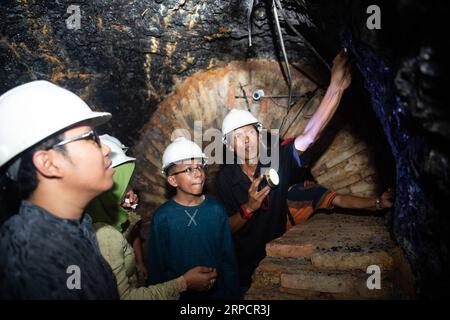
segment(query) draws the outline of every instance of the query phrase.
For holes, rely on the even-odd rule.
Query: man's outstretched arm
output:
[[[296,137],[295,142],[295,148],[300,152],[306,151],[320,136],[322,132],[333,116],[338,106],[344,91],[347,89],[351,82],[351,76],[349,60],[346,52],[343,50],[333,59],[333,65],[330,84],[325,95],[316,111],[307,124],[302,134]]]

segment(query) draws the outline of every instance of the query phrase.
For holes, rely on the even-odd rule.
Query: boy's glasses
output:
[[[99,137],[95,130],[91,130],[91,131],[85,133],[68,139],[61,141],[58,143],[54,145],[47,149],[51,149],[63,146],[69,143],[81,140],[93,140],[100,148],[101,146],[101,142]]]
[[[206,170],[206,165],[198,165],[194,167],[189,167],[185,169],[171,174],[172,175],[174,176],[180,174],[184,173],[190,176],[194,175],[194,173],[198,171],[200,173],[204,173]]]

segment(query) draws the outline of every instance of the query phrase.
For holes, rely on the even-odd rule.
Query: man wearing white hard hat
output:
[[[100,254],[90,217],[84,214],[84,208],[96,196],[112,187],[114,169],[110,168],[109,148],[102,144],[93,128],[108,121],[112,117],[109,113],[93,112],[86,103],[73,93],[46,81],[34,81],[9,90],[0,97],[0,170],[16,183],[23,199],[18,214],[14,215],[0,227],[0,299],[117,299],[116,283],[111,269]]]
[[[316,141],[335,112],[345,89],[350,85],[351,77],[347,55],[342,51],[334,60],[330,85],[320,105],[306,126],[304,132],[295,138],[283,141],[280,145],[278,156],[279,169],[277,174],[275,170],[268,170],[266,175],[262,175],[265,166],[269,168],[271,164],[262,165],[260,160],[261,124],[251,113],[245,110],[232,109],[223,120],[222,131],[223,141],[229,151],[233,152],[240,163],[224,164],[216,177],[216,186],[218,195],[228,212],[234,240],[242,290],[244,291],[250,287],[252,274],[259,263],[265,256],[265,247],[266,243],[280,236],[289,228],[299,222],[305,221],[316,208],[328,208],[333,205],[344,207],[375,209],[378,203],[373,199],[338,195],[318,185],[310,186],[297,184],[304,178],[304,169],[309,161],[308,148]],[[392,205],[385,193],[378,205],[387,207]],[[266,184],[262,189],[260,185],[262,182]]]
[[[174,140],[165,150],[162,161],[162,169],[167,181],[176,191],[176,195],[157,209],[151,222],[148,246],[148,262],[149,284],[156,284],[176,278],[191,268],[198,265],[217,270],[217,281],[212,279],[205,292],[195,292],[189,290],[181,294],[180,299],[198,300],[221,299],[231,299],[239,297],[238,276],[230,228],[225,208],[217,201],[203,194],[203,188],[205,181],[205,163],[206,157],[198,145],[183,137]]]

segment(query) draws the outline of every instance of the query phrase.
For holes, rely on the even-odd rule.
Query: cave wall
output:
[[[448,67],[443,57],[447,55],[437,34],[444,27],[444,22],[449,12],[448,6],[439,1],[423,6],[414,6],[411,1],[397,7],[398,18],[401,22],[398,32],[390,37],[401,39],[391,50],[399,49],[393,54],[382,56],[379,48],[383,48],[388,43],[382,38],[371,42],[354,41],[355,37],[351,35],[344,36],[344,42],[349,44],[356,57],[358,68],[363,76],[365,87],[370,93],[374,109],[383,127],[390,145],[397,166],[397,190],[396,207],[393,228],[394,235],[406,252],[417,273],[420,297],[448,296],[449,277],[446,273],[449,267],[450,222],[444,204],[449,192],[449,157],[448,142],[450,125],[448,108],[445,107],[448,78]],[[410,27],[419,21],[415,28]]]
[[[161,102],[174,91],[176,85],[197,72],[223,67],[232,61],[251,59],[282,59],[270,10],[270,1],[158,0],[76,1],[81,10],[81,27],[77,30],[69,29],[65,23],[71,14],[66,12],[72,1],[3,0],[0,5],[0,63],[3,71],[0,75],[0,93],[20,84],[35,79],[48,79],[77,93],[95,109],[112,112],[114,120],[103,129],[132,147],[139,142],[143,129]],[[445,105],[447,99],[448,65],[444,59],[448,56],[441,39],[449,9],[443,0],[426,3],[410,0],[398,2],[367,1],[283,0],[282,4],[299,29],[325,60],[329,62],[342,45],[350,49],[356,69],[354,83],[371,104],[371,111],[363,105],[343,109],[341,116],[348,121],[352,113],[357,126],[380,130],[367,139],[379,158],[394,159],[397,197],[392,222],[393,235],[406,252],[416,275],[420,298],[444,296],[450,287],[449,270],[450,221],[443,204],[449,195],[449,112]],[[287,53],[291,61],[312,66],[321,74],[322,85],[327,82],[326,68],[304,42],[293,34],[282,21]],[[366,8],[372,4],[379,4],[382,14],[382,29],[369,31],[366,26]],[[248,48],[247,17],[252,4],[259,9],[253,12],[253,46]],[[388,150],[383,146],[387,140]]]
[[[450,8],[443,0],[426,3],[411,0],[398,2],[382,1],[282,1],[286,8],[305,13],[315,27],[300,22],[299,30],[328,61],[339,47],[345,46],[350,50],[355,67],[358,83],[362,83],[390,148],[390,153],[383,150],[376,151],[385,155],[388,162],[391,155],[394,159],[396,168],[396,194],[395,211],[391,220],[393,236],[405,251],[416,275],[418,296],[422,298],[449,297],[450,277],[447,273],[450,268],[450,221],[445,204],[450,192],[449,162],[450,152],[449,147],[450,113],[447,108],[449,79],[448,50],[441,35],[443,30],[447,30],[446,23]],[[381,29],[368,29],[366,22],[369,16],[366,9],[373,4],[380,6],[381,14]],[[372,142],[375,147],[382,138],[375,136]],[[361,122],[367,121],[367,117],[360,113]]]
[[[139,138],[138,132],[165,96],[171,92],[176,81],[201,70],[223,65],[232,60],[260,57],[276,57],[273,38],[267,17],[254,30],[253,49],[248,50],[247,27],[248,1],[156,0],[112,0],[76,1],[81,11],[80,29],[68,29],[66,21],[74,12],[66,13],[73,1],[3,0],[0,5],[0,61],[5,71],[0,78],[0,91],[4,92],[18,84],[35,79],[47,79],[74,91],[95,108],[112,112],[113,119],[106,130],[120,137],[127,144],[134,144]],[[292,50],[297,61],[312,55],[305,52]],[[297,45],[292,42],[287,45],[288,50]]]

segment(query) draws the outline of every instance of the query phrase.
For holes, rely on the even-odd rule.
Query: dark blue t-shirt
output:
[[[187,291],[181,295],[180,299],[230,299],[237,298],[239,294],[238,272],[235,259],[231,233],[225,208],[217,201],[206,196],[202,203],[196,206],[184,206],[172,200],[168,200],[165,204],[158,208],[154,215],[150,228],[150,233],[148,247],[148,271],[149,277],[148,284],[157,284],[177,278],[193,267],[200,266],[217,268],[218,278],[212,289],[206,292],[199,292]]]
[[[111,269],[100,253],[90,217],[85,214],[81,220],[62,219],[28,201],[23,201],[18,215],[13,216],[3,224],[0,230],[0,299],[118,299],[116,281]]]

